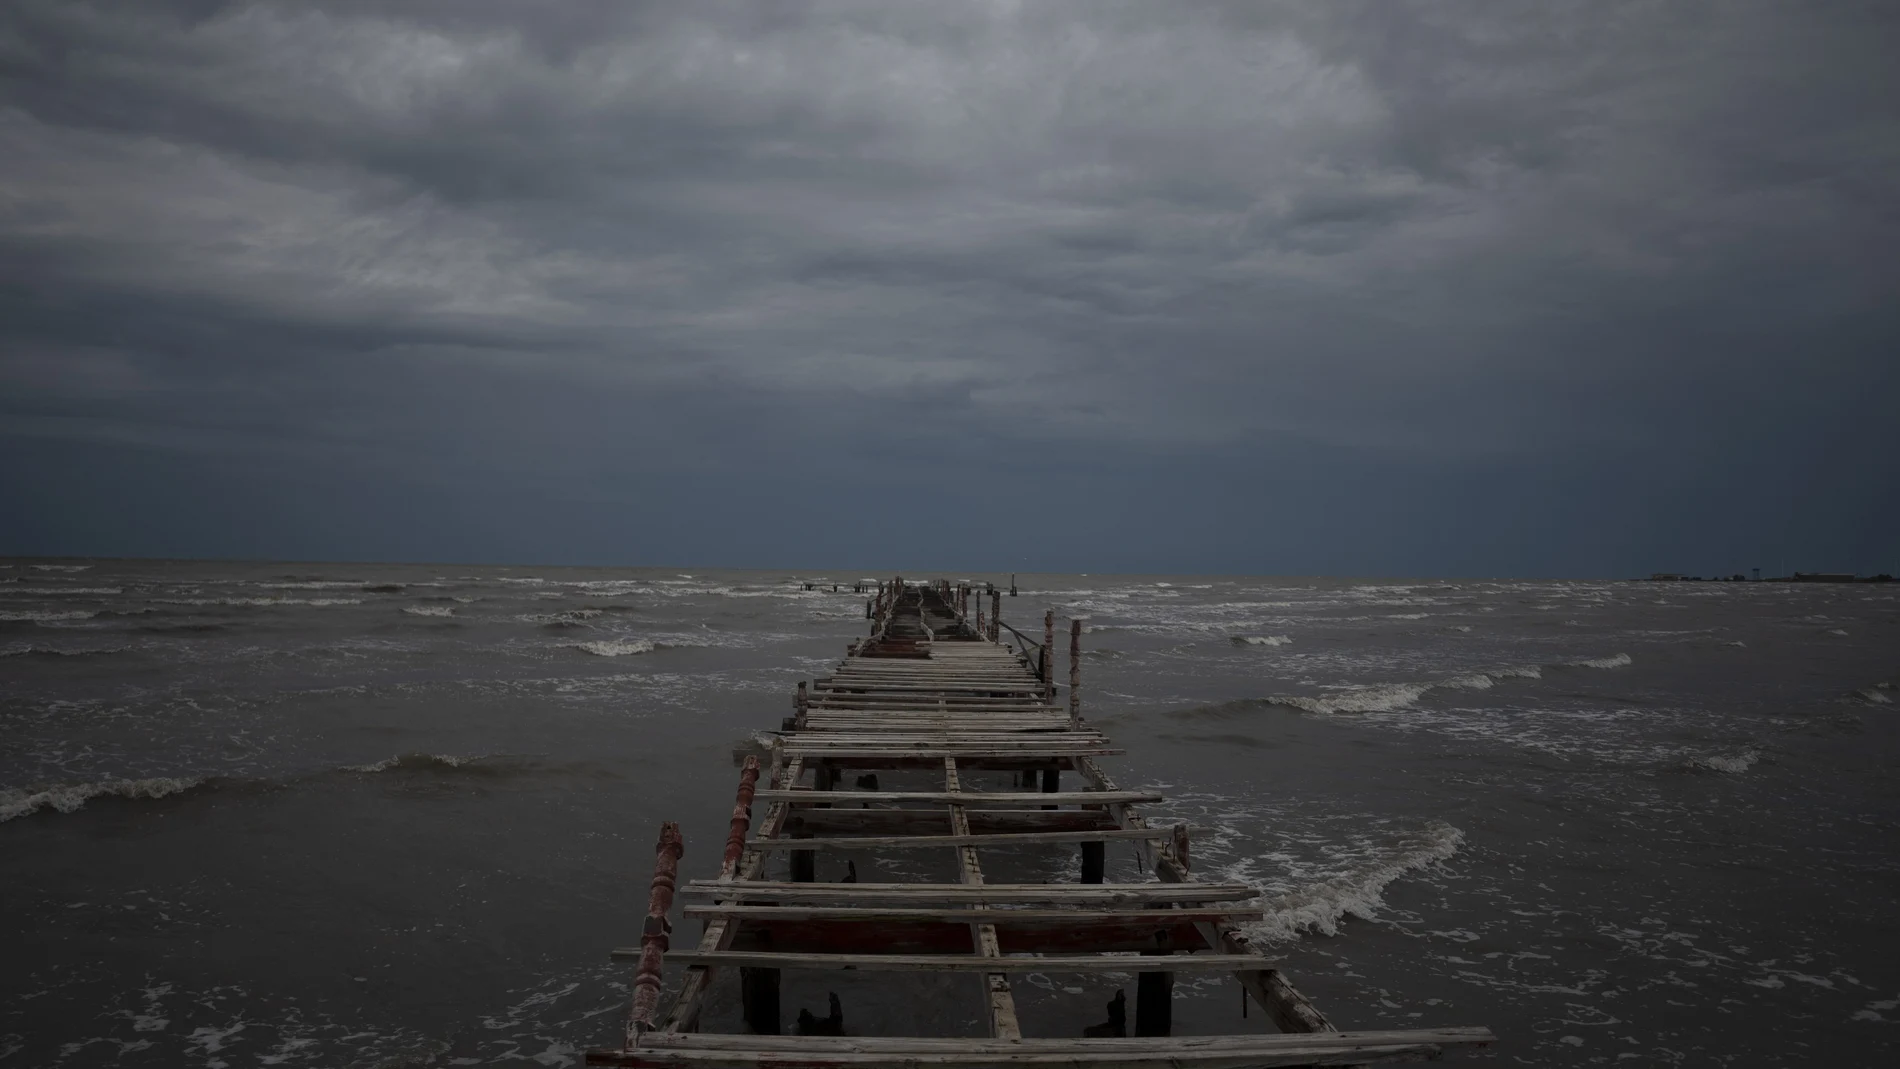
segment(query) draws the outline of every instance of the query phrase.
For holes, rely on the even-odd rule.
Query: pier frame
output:
[[[1250,885],[1202,883],[1193,876],[1189,828],[1151,826],[1137,808],[1161,795],[1118,788],[1096,759],[1121,752],[1083,717],[1080,694],[1081,620],[1071,620],[1067,708],[1054,702],[1054,612],[1045,613],[1042,646],[1010,629],[1020,648],[1001,642],[1000,592],[994,584],[911,583],[894,576],[866,602],[872,628],[830,676],[798,685],[794,712],[772,744],[769,768],[752,756],[743,763],[719,877],[686,884],[687,914],[706,922],[698,948],[673,952],[666,944],[680,838],[672,825],[662,834],[643,944],[612,956],[641,963],[624,1047],[587,1052],[587,1063],[666,1069],[756,1069],[767,1064],[864,1069],[972,1069],[1111,1063],[1118,1069],[1222,1069],[1409,1060],[1495,1039],[1482,1027],[1342,1034],[1243,934],[1239,924],[1261,917]],[[979,979],[989,1039],[781,1036],[780,981],[783,968],[967,973]],[[1133,1038],[1025,1039],[1009,977],[1015,973],[1137,974]],[[1230,972],[1282,1034],[1171,1038],[1173,976],[1179,972]],[[955,851],[957,883],[818,882],[817,853],[847,849]],[[1078,882],[1018,885],[987,883],[979,852],[986,847],[1073,844],[1080,850]],[[707,993],[719,968],[737,967],[746,1036],[698,1033]],[[1130,843],[1153,882],[1106,883],[1106,845]],[[877,770],[935,771],[941,790],[878,790]],[[682,969],[678,993],[664,1018],[657,1018],[660,971],[668,963]],[[1006,772],[1015,788],[973,790],[971,772]],[[789,882],[766,878],[769,857],[789,854]],[[1131,968],[1137,959],[1166,955],[1166,970]],[[846,771],[861,772],[857,790],[841,789]],[[1063,771],[1075,772],[1081,788],[1063,791]],[[754,826],[754,802],[767,806]]]

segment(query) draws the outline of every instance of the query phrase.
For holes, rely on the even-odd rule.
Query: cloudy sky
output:
[[[0,552],[920,569],[1581,576],[1781,568],[1900,571],[1900,4],[1697,2],[925,3],[76,2],[7,0],[0,31]]]

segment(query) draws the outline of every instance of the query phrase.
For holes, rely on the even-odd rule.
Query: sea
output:
[[[866,629],[862,572],[4,559],[0,577],[0,1066],[568,1066],[623,1035],[632,973],[608,952],[638,942],[659,823],[681,822],[684,878],[715,876],[737,782],[734,758],[791,713],[795,683],[824,673]],[[1127,751],[1104,762],[1121,786],[1165,791],[1152,819],[1190,825],[1196,873],[1258,888],[1254,940],[1339,1027],[1351,1030],[1484,1024],[1500,1043],[1453,1059],[1478,1066],[1900,1065],[1900,586],[1743,582],[1436,580],[1022,574],[1002,618],[1038,639],[1045,609],[1085,623],[1079,691],[1085,715]],[[787,973],[785,1017],[838,991],[851,1034],[980,1034],[983,1010],[975,979]],[[1028,1035],[1078,1035],[1133,978],[1027,975],[1013,982]],[[1181,977],[1174,993],[1178,1033],[1271,1031],[1230,978]],[[985,851],[990,878],[1073,878],[1073,851]],[[927,876],[955,859],[851,854],[865,879]],[[706,1026],[739,1030],[731,978],[714,987]],[[1111,848],[1110,880],[1139,877],[1127,846]],[[921,571],[910,577],[1009,583],[1008,575]],[[700,923],[676,916],[676,946],[692,945]]]

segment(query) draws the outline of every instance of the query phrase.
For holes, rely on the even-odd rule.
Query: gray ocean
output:
[[[618,1042],[632,977],[607,951],[637,941],[659,821],[682,822],[686,877],[715,875],[737,778],[733,750],[790,713],[795,682],[822,673],[867,626],[851,585],[868,574],[404,565],[10,560],[0,571],[0,1066],[577,1065],[585,1048]],[[1128,750],[1104,762],[1122,785],[1167,791],[1153,818],[1192,824],[1198,872],[1257,885],[1268,915],[1254,933],[1317,1005],[1345,1029],[1488,1024],[1502,1044],[1458,1059],[1472,1065],[1888,1065],[1900,1040],[1900,586],[1755,583],[1561,582],[1023,575],[1003,619],[1039,634],[1043,609],[1085,620],[1084,711]],[[973,1028],[982,1010],[973,987],[912,998],[878,976],[787,979],[786,1015],[840,990],[851,1032]],[[1016,981],[1029,1034],[1079,1034],[1118,981],[1030,975]],[[1269,1030],[1229,980],[1181,980],[1175,1017],[1179,1032]],[[731,990],[720,989],[707,1024],[736,1028]],[[858,865],[900,874],[913,859],[862,857]],[[1008,864],[1061,872],[1046,852]]]

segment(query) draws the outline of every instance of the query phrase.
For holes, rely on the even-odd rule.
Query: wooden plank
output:
[[[1087,830],[987,834],[871,836],[784,839],[754,839],[747,842],[747,848],[769,851],[801,850],[900,849],[930,849],[952,847],[1000,847],[1054,843],[1104,841],[1152,837],[1151,832],[1115,828]]]
[[[1434,1059],[1448,1046],[1481,1046],[1494,1041],[1487,1031],[1484,1036],[1430,1039],[1424,1033],[1416,1041],[1375,1041],[1376,1033],[1245,1037],[1249,1046],[1228,1049],[1188,1046],[1205,1037],[1184,1037],[1162,1041],[1175,1045],[1160,1049],[1119,1050],[1094,1046],[1130,1040],[1021,1040],[1008,1052],[973,1046],[985,1040],[945,1040],[942,1048],[890,1048],[868,1045],[860,1049],[763,1048],[647,1049],[587,1052],[587,1065],[635,1067],[639,1069],[756,1069],[792,1066],[814,1069],[885,1066],[913,1069],[1194,1069],[1279,1069],[1285,1067],[1374,1063]],[[870,1038],[849,1037],[843,1042],[869,1044]],[[790,1037],[733,1037],[775,1040]],[[803,1042],[820,1037],[794,1037]]]
[[[1029,1038],[1004,1042],[975,1038],[832,1036],[766,1036],[727,1034],[649,1034],[639,1039],[639,1050],[699,1050],[776,1051],[789,1055],[843,1052],[875,1053],[893,1056],[948,1054],[1007,1055],[1019,1053],[1067,1053],[1087,1062],[1100,1053],[1196,1056],[1203,1053],[1296,1050],[1307,1052],[1367,1045],[1418,1044],[1451,1046],[1495,1043],[1497,1037],[1481,1026],[1428,1029],[1338,1032],[1323,1036],[1256,1034],[1099,1039],[1081,1038]]]
[[[692,880],[680,891],[684,895],[736,900],[795,902],[818,904],[833,902],[960,902],[989,904],[1071,904],[1130,905],[1139,903],[1240,901],[1257,898],[1260,892],[1250,885],[1201,883],[1183,884],[987,884],[982,885],[906,883],[798,883],[751,880],[725,883],[715,880]]]
[[[1026,927],[1106,923],[1165,924],[1170,922],[1231,919],[1250,920],[1263,918],[1266,912],[1257,908],[1191,908],[1167,911],[1103,909],[1010,909],[990,909],[979,914],[982,921],[1002,927]],[[967,922],[977,919],[976,911],[965,908],[758,906],[716,904],[685,906],[681,913],[688,917],[709,917],[724,916],[752,920],[922,921]]]
[[[1064,805],[1073,804],[1088,805],[1118,802],[1159,802],[1164,797],[1156,791],[1074,792],[1043,793],[890,791],[819,791],[761,790],[756,793],[757,798],[767,801],[789,800],[796,804],[901,801],[948,803],[971,806],[1048,804]]]
[[[840,806],[836,809],[797,807],[785,826],[817,835],[845,833],[850,834],[949,834],[949,818],[944,810],[921,808],[861,808]],[[967,812],[973,833],[992,833],[1114,828],[1112,818],[1102,811],[1085,809],[1015,810],[972,808]]]
[[[691,966],[734,966],[819,970],[990,972],[1134,973],[1156,964],[1155,959],[1136,954],[991,957],[974,954],[948,955],[866,954],[794,954],[759,951],[692,951],[668,951],[667,963]],[[1166,963],[1169,971],[1219,972],[1272,967],[1267,960],[1251,954],[1186,954],[1170,956]],[[639,960],[641,947],[613,949],[613,961]]]
[[[1021,1030],[1007,974],[997,971],[986,971],[983,978],[990,1031],[997,1039],[1020,1040]],[[998,933],[994,924],[972,923],[969,929],[977,954],[990,959],[1000,958],[1002,954]],[[984,881],[979,859],[974,849],[966,846],[957,852],[961,879],[965,885],[980,886]],[[954,804],[947,807],[952,837],[970,835],[970,826],[965,808]],[[947,757],[943,759],[946,793],[962,793],[956,759]],[[975,913],[990,912],[982,903],[975,903],[970,910]]]

